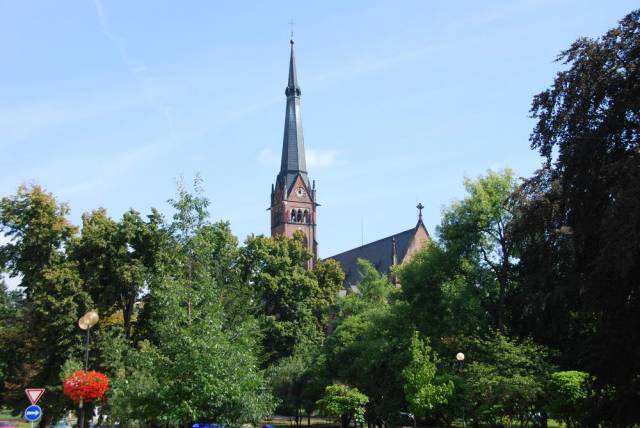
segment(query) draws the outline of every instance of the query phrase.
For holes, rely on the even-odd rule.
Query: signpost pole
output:
[[[83,398],[81,397],[79,401],[79,411],[80,409],[79,421],[77,427],[78,428],[84,428],[84,415]]]

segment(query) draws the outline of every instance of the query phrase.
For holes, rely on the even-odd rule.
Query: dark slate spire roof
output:
[[[309,189],[309,180],[307,175],[303,132],[300,105],[300,99],[301,91],[298,82],[296,68],[294,48],[294,41],[290,40],[291,48],[289,70],[288,83],[285,93],[287,97],[286,111],[282,152],[281,167],[277,180],[278,186],[285,186],[288,193],[299,173]]]
[[[362,279],[359,270],[357,260],[360,258],[367,260],[382,274],[387,274],[393,264],[394,256],[394,243],[395,245],[395,254],[397,262],[400,263],[404,260],[410,245],[419,227],[425,227],[421,219],[415,227],[379,240],[364,245],[330,257],[340,263],[345,275],[344,285],[348,288],[359,283]]]

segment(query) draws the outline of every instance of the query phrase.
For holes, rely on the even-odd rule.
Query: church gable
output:
[[[406,260],[410,260],[413,255],[421,249],[430,239],[428,232],[421,220],[415,228],[415,232],[408,246],[404,255],[399,259],[401,263]]]
[[[309,189],[304,181],[300,175],[298,175],[290,189],[286,199],[289,201],[293,201],[303,203],[311,204],[312,200],[310,196],[311,189]]]

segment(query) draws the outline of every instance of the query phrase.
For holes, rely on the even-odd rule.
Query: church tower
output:
[[[285,93],[287,99],[282,153],[280,170],[271,191],[271,236],[284,235],[291,238],[296,231],[302,232],[305,237],[305,245],[313,254],[313,264],[318,258],[318,245],[316,239],[316,197],[315,182],[311,185],[307,173],[302,123],[300,107],[300,98],[301,92],[297,78],[293,39],[289,41],[291,46],[288,83]]]

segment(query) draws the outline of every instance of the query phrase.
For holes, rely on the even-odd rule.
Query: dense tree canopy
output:
[[[607,419],[622,424],[640,420],[640,337],[637,333],[640,328],[640,158],[640,12],[635,10],[599,40],[581,38],[559,56],[569,69],[558,73],[552,87],[533,98],[532,113],[537,122],[530,142],[546,159],[545,166],[526,182],[520,196],[517,228],[522,290],[520,298],[521,332],[531,331],[536,339],[562,350],[564,364],[581,368],[596,375],[598,384],[605,390],[614,386],[616,398],[607,406],[593,406],[602,410],[595,420]]]
[[[17,412],[24,404],[23,387],[37,386],[48,388],[47,400],[42,404],[46,423],[60,416],[69,405],[62,393],[60,374],[63,366],[78,348],[81,342],[80,331],[77,327],[77,320],[91,305],[91,299],[83,289],[76,263],[68,258],[64,250],[78,230],[66,220],[68,208],[38,186],[27,187],[21,186],[15,196],[0,199],[0,229],[10,241],[0,248],[0,261],[2,268],[14,276],[21,276],[24,298],[19,314],[13,314],[13,325],[6,324],[2,333],[7,334],[12,346],[14,365],[6,372],[4,402],[9,405]]]

